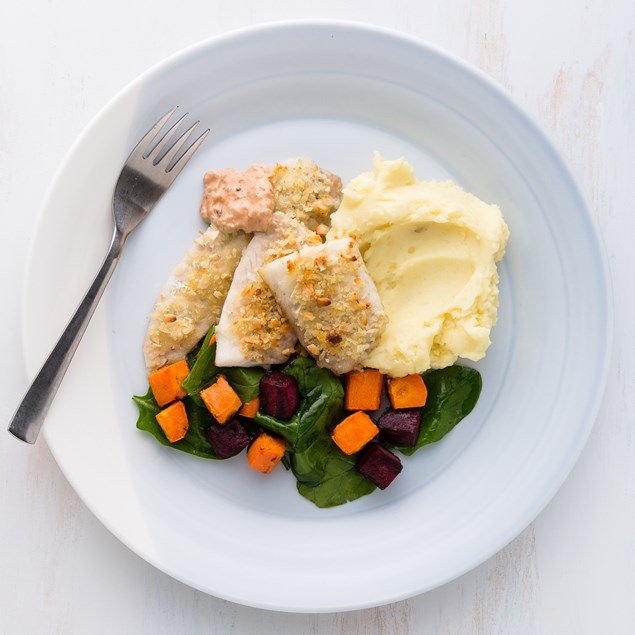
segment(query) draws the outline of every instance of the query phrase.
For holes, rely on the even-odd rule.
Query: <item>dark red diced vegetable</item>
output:
[[[371,443],[363,450],[358,459],[355,466],[360,473],[382,490],[389,486],[395,478],[401,471],[403,467],[399,458],[384,447],[376,443]]]
[[[408,446],[414,446],[417,441],[420,429],[421,419],[421,411],[418,409],[403,409],[399,410],[389,410],[382,414],[377,424],[380,430],[379,437],[380,441]]]
[[[246,447],[250,442],[250,438],[245,428],[236,417],[234,417],[223,425],[212,425],[207,427],[205,431],[206,437],[215,453],[221,458],[227,458],[236,454]]]
[[[260,379],[260,411],[270,415],[283,419],[288,419],[294,414],[298,407],[300,402],[300,395],[296,379],[288,374],[277,371],[269,371]]]

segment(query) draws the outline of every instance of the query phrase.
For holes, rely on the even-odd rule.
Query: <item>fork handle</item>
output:
[[[30,386],[13,416],[7,430],[21,440],[31,444],[35,443],[47,413],[104,290],[119,260],[125,239],[116,228],[106,257],[96,277],[64,331],[42,367]]]

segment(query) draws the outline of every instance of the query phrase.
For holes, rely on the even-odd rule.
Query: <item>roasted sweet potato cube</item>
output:
[[[379,440],[384,442],[412,446],[416,444],[419,435],[421,420],[421,410],[417,408],[413,409],[389,410],[382,414],[377,424],[379,428]]]
[[[345,382],[345,408],[348,410],[359,410],[370,411],[377,410],[380,406],[384,375],[375,369],[366,369],[359,371],[351,371],[346,375]]]
[[[355,466],[360,473],[382,490],[389,486],[403,468],[400,459],[390,451],[376,443],[367,446],[361,454],[358,459]]]
[[[254,469],[265,474],[269,473],[273,470],[284,455],[286,448],[286,444],[283,439],[277,438],[263,432],[254,440],[247,451],[248,463]]]
[[[215,383],[200,392],[199,394],[208,410],[212,414],[219,424],[224,424],[241,408],[242,404],[240,399],[223,375],[220,375]]]
[[[388,385],[388,392],[391,404],[394,409],[417,408],[425,405],[427,398],[427,389],[423,379],[420,375],[414,374],[389,380]]]
[[[347,455],[355,454],[377,435],[379,431],[378,427],[370,417],[364,412],[359,411],[347,417],[335,427],[331,436],[336,445]]]
[[[189,427],[188,419],[185,407],[182,401],[176,401],[156,415],[156,419],[165,434],[167,439],[172,443],[180,440],[184,438]]]
[[[182,383],[189,373],[189,367],[186,360],[181,361],[165,366],[155,371],[149,375],[149,383],[156,401],[159,406],[163,406],[185,396],[186,392],[182,387]]]
[[[259,396],[253,399],[244,403],[238,413],[240,416],[248,418],[254,418],[259,409],[260,401]]]

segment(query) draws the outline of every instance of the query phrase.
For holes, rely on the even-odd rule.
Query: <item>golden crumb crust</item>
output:
[[[242,300],[236,317],[232,325],[240,339],[242,354],[251,361],[259,364],[268,363],[268,351],[279,349],[292,330],[288,320],[277,303],[273,294],[258,273],[252,282],[246,285],[241,292]],[[321,244],[321,240],[317,235],[298,226],[292,219],[277,217],[276,233],[278,237],[267,250],[262,261],[263,265],[298,251],[302,246]],[[279,352],[285,357],[290,356],[294,351],[293,346]]]
[[[262,268],[261,273],[293,326],[301,343],[320,365],[340,374],[363,367],[365,359],[387,325],[387,318],[374,285],[368,273],[356,243],[349,238],[304,248],[298,252]]]
[[[271,176],[275,203],[275,210],[286,214],[305,224],[310,229],[314,231],[321,225],[330,226],[330,216],[340,205],[342,198],[342,183],[339,177],[321,168],[311,159],[293,159],[276,165]]]
[[[217,323],[235,271],[249,237],[242,233],[226,235],[211,227],[194,241],[194,245],[175,269],[163,289],[151,314],[143,348],[148,373],[166,364],[181,360],[205,334],[212,324]]]

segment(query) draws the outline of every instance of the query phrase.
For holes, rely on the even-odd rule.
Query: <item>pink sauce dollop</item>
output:
[[[205,190],[200,209],[202,218],[208,223],[215,226],[223,233],[231,233],[241,230],[247,233],[268,230],[274,210],[274,195],[270,179],[271,171],[265,164],[255,164],[243,173],[232,168],[208,171],[204,177]]]

